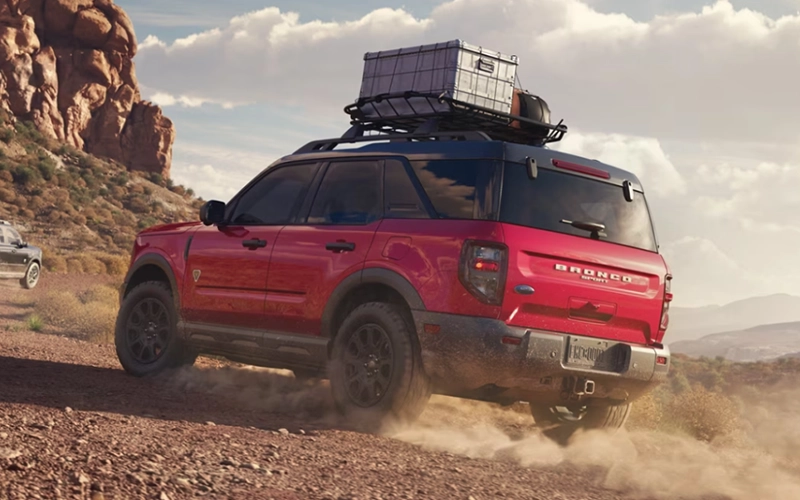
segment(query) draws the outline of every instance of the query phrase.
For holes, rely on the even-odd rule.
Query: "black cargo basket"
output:
[[[509,114],[454,100],[446,95],[433,95],[414,92],[406,92],[395,94],[386,94],[363,98],[345,107],[344,111],[351,117],[351,123],[366,131],[376,131],[391,134],[417,134],[450,131],[469,131],[484,132],[492,139],[516,143],[541,146],[547,143],[560,141],[567,131],[567,126],[560,122],[555,125],[541,122],[524,117]],[[521,128],[512,127],[511,122],[520,122]],[[411,112],[402,113],[400,109]]]

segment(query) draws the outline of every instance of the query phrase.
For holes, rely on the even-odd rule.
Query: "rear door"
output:
[[[270,170],[234,199],[227,211],[227,223],[220,226],[201,227],[193,236],[189,250],[186,270],[183,315],[187,322],[253,329],[252,336],[260,338],[260,332],[263,327],[264,304],[271,255],[283,226],[292,221],[305,198],[319,166],[315,163],[286,164]]]
[[[537,179],[529,179],[524,165],[508,163],[505,169],[500,214],[505,240],[509,248],[509,262],[502,316],[512,325],[644,344],[652,341],[658,332],[661,315],[666,266],[659,254],[647,205],[642,192],[635,192],[633,201],[626,201],[622,187],[604,181],[540,167]],[[598,234],[574,226],[583,223],[603,223],[606,229]]]
[[[335,160],[327,165],[315,196],[309,204],[306,218],[302,223],[287,225],[280,234],[273,253],[267,288],[266,313],[268,329],[274,332],[319,335],[323,310],[334,288],[346,277],[362,269],[382,215],[382,177],[383,161],[371,159]]]

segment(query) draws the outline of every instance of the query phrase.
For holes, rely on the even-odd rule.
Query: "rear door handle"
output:
[[[351,251],[355,251],[355,243],[349,242],[330,242],[326,244],[326,250],[327,250],[339,253],[340,252]]]
[[[251,239],[247,240],[242,240],[242,246],[247,247],[251,249],[255,249],[264,247],[268,244],[266,240],[256,239]]]

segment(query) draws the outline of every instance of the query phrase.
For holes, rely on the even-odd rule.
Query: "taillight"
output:
[[[670,303],[673,299],[673,296],[671,292],[671,285],[672,275],[665,275],[665,281],[664,298],[663,302],[661,320],[659,329],[662,336],[666,331],[669,325],[669,311]]]
[[[487,304],[498,305],[502,304],[507,271],[508,249],[505,245],[498,243],[467,240],[462,248],[459,276],[461,282],[475,297]]]

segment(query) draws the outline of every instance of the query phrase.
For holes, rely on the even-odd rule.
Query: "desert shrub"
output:
[[[193,189],[192,188],[188,188],[187,190],[186,188],[186,196],[191,197],[189,198],[194,197],[195,193]]]
[[[128,208],[133,211],[137,213],[144,213],[149,212],[149,207],[146,201],[143,197],[139,196],[134,196],[129,200],[128,204]]]
[[[20,214],[23,218],[31,220],[35,218],[35,214],[32,210],[28,209],[24,209],[20,211]]]
[[[14,180],[13,176],[11,172],[5,169],[1,170],[0,171],[0,180],[2,180],[8,183],[10,183]]]
[[[56,171],[57,166],[54,160],[48,156],[44,156],[46,157],[39,159],[36,165],[41,175],[45,180],[50,181],[53,177]]]
[[[83,254],[76,257],[81,262],[82,268],[84,273],[89,274],[106,274],[106,267],[102,261],[91,255]]]
[[[99,289],[88,291],[81,299],[70,292],[62,291],[49,292],[36,302],[35,309],[36,313],[40,315],[45,323],[61,330],[67,335],[97,341],[110,341],[113,337],[114,325],[117,312],[117,302],[111,302],[105,295],[111,295],[110,290],[106,291]]]
[[[183,196],[186,194],[186,189],[181,185],[176,185],[171,188],[171,191],[178,195]]]
[[[125,275],[128,269],[129,259],[122,256],[105,253],[98,253],[93,255],[93,256],[99,260],[106,266],[106,274],[118,276]]]
[[[2,127],[0,130],[0,141],[1,141],[7,144],[13,140],[15,136],[15,132],[11,129],[7,127]]]
[[[166,184],[164,179],[162,175],[158,173],[154,172],[148,175],[147,178],[153,183],[160,186],[165,187]]]
[[[81,226],[86,224],[87,220],[87,219],[84,214],[77,213],[79,214],[74,215],[72,219],[76,224],[81,225]]]
[[[27,165],[20,164],[15,167],[12,173],[13,179],[15,183],[25,186],[33,185],[42,178],[37,170]]]
[[[67,266],[67,273],[72,274],[83,274],[84,272],[83,264],[81,260],[75,257],[67,258],[66,262]]]
[[[42,196],[38,195],[31,197],[29,201],[29,209],[36,211],[40,210],[46,206],[45,202]]]
[[[60,255],[50,254],[45,254],[43,258],[43,265],[45,269],[51,272],[56,273],[66,273],[68,268],[67,261],[64,257]]]
[[[20,209],[24,209],[28,207],[28,199],[27,197],[23,195],[24,196],[17,196],[15,203]]]
[[[118,306],[119,302],[118,290],[108,285],[95,285],[82,293],[79,297],[82,303],[87,304],[93,302],[101,303],[110,307],[114,308]]]
[[[41,317],[36,314],[31,314],[27,319],[27,326],[30,331],[39,332],[43,329],[44,323]]]
[[[740,427],[739,416],[739,409],[734,401],[722,394],[711,392],[700,385],[696,385],[677,396],[666,406],[666,417],[676,426],[699,440],[711,441],[718,437],[724,436],[734,432]]]
[[[8,203],[14,203],[17,198],[16,194],[13,190],[5,188],[0,188],[0,201]]]

